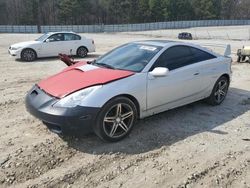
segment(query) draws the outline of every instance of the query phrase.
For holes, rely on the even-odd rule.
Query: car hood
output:
[[[25,47],[30,45],[42,43],[39,41],[25,41],[27,42],[22,42],[11,45],[11,47],[15,47],[16,48],[21,47]]]
[[[57,98],[62,98],[70,94],[85,88],[97,85],[101,85],[105,84],[124,78],[128,77],[134,74],[133,72],[120,70],[116,70],[98,67],[93,65],[90,65],[84,62],[82,62],[75,65],[69,67],[65,69],[61,72],[55,75],[43,80],[39,83],[37,85],[43,90],[47,93]]]

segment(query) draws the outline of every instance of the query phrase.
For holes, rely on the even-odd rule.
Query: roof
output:
[[[75,32],[71,31],[61,31],[59,32],[50,32],[46,33],[51,35],[52,34],[64,33],[66,33],[77,34]]]
[[[181,43],[177,41],[163,40],[144,40],[142,41],[136,41],[135,43],[145,44],[146,45],[152,45],[157,46],[164,47],[172,43]]]
[[[179,41],[163,40],[144,40],[142,41],[135,41],[134,43],[142,44],[146,45],[150,45],[162,47],[164,48],[169,46],[176,45],[183,45],[197,48],[204,51],[216,56],[218,55],[214,53],[215,52],[203,46],[198,44],[185,42]]]

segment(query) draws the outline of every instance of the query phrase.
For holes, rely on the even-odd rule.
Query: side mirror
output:
[[[50,42],[50,39],[46,39],[45,41],[46,43]]]
[[[169,69],[164,67],[156,67],[154,70],[149,73],[151,75],[155,77],[164,77],[168,75],[169,71]]]

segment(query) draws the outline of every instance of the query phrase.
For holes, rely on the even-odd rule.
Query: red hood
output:
[[[74,92],[91,86],[104,84],[120,79],[130,76],[134,74],[133,72],[120,70],[115,70],[97,67],[92,65],[88,65],[84,62],[82,62],[75,65],[69,67],[65,69],[61,72],[44,80],[43,80],[39,83],[38,84],[39,87],[49,94],[55,97],[60,98],[61,98]]]

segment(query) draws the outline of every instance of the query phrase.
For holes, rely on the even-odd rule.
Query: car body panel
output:
[[[68,109],[70,108],[57,108],[52,105],[59,100],[55,98],[48,95],[36,86],[34,86],[27,95],[25,99],[26,108],[33,116],[37,117],[53,132],[58,134],[69,135],[76,135],[80,136],[93,132],[92,126],[91,125],[96,122],[96,116],[99,112],[101,108],[87,107],[82,107],[78,106],[74,108]]]
[[[96,66],[86,64],[75,68],[70,70],[61,72],[44,80],[43,80],[37,85],[47,93],[53,96],[58,98],[62,98],[72,93],[80,90],[85,88],[97,85],[101,85],[130,76],[134,74],[133,72],[120,70],[114,70],[105,68],[101,68]]]
[[[148,94],[148,99],[147,97],[148,105],[148,109],[149,109],[169,103],[172,101],[176,101],[176,100],[201,93],[203,89],[202,86],[202,82],[199,74],[197,75],[195,74],[199,73],[199,65],[195,64],[194,65],[185,67],[168,72],[170,73],[165,77],[163,77],[155,78],[150,75],[148,77],[148,90],[147,88]]]

